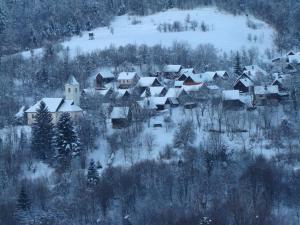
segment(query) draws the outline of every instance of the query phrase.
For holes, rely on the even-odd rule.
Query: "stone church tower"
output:
[[[80,88],[79,83],[75,78],[74,76],[70,76],[70,77],[65,85],[65,99],[68,100],[73,100],[75,104],[79,106],[80,104]]]

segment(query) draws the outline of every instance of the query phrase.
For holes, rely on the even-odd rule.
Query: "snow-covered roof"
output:
[[[199,91],[206,85],[203,83],[199,83],[201,84],[191,85],[183,85],[182,88],[187,92],[192,92]]]
[[[240,98],[240,94],[238,90],[223,90],[222,92],[222,96],[223,100],[239,100]]]
[[[121,98],[122,97],[126,94],[129,93],[127,94],[131,94],[131,90],[127,89],[118,89],[116,90],[117,98]]]
[[[239,78],[236,82],[235,84],[239,82],[241,82],[245,87],[249,87],[253,86],[253,82],[248,78]]]
[[[128,117],[129,111],[129,107],[113,107],[113,109],[111,113],[111,119],[124,119]]]
[[[210,90],[218,90],[221,88],[219,86],[215,85],[209,85],[206,87]]]
[[[255,86],[254,89],[254,93],[259,95],[274,94],[278,94],[279,92],[278,86],[276,85],[267,85],[269,86],[265,85],[267,86]]]
[[[80,112],[83,110],[80,107],[73,103],[75,102],[72,100],[64,100],[62,105],[59,107],[58,112]]]
[[[166,97],[151,97],[151,101],[156,105],[165,105],[167,102],[168,98]]]
[[[227,73],[226,71],[216,71],[217,76],[222,77],[220,78],[225,78],[225,77]]]
[[[180,71],[182,67],[181,65],[167,65],[163,68],[163,72],[175,73],[180,72]]]
[[[201,74],[191,74],[193,75],[189,75],[188,78],[192,79],[195,83],[199,83],[203,82],[203,79]]]
[[[251,65],[249,66],[245,66],[243,70],[243,74],[244,73],[248,76],[253,80],[257,79],[257,75],[262,74],[260,75],[266,76],[267,74],[268,73],[257,65]]]
[[[205,72],[200,74],[200,78],[202,81],[203,82],[210,82],[214,81],[214,78],[216,74],[216,72]]]
[[[22,106],[19,110],[15,115],[16,118],[22,118],[24,115],[25,110],[25,106]]]
[[[73,85],[79,85],[79,82],[77,81],[73,75],[68,78],[70,79],[68,79],[66,84]]]
[[[300,52],[299,52],[294,55],[290,55],[289,54],[288,59],[290,63],[295,63],[300,64]]]
[[[101,89],[97,90],[99,89],[91,88],[85,88],[87,89],[83,89],[83,91],[85,94],[92,95],[99,95],[106,96],[108,92],[112,89],[111,88]]]
[[[137,75],[137,73],[135,72],[121,72],[118,76],[118,80],[130,80],[134,79]]]
[[[43,101],[48,109],[49,112],[57,112],[58,109],[63,102],[63,98],[43,98],[42,100],[38,101],[35,105],[31,106],[27,111],[26,109],[26,113],[33,113],[37,112],[37,111],[40,107],[41,101]]]
[[[273,73],[274,79],[274,81],[272,83],[273,85],[276,81],[282,84],[286,82],[286,81],[290,81],[288,80],[292,78],[293,77],[289,74],[281,74],[275,73],[274,75]]]
[[[83,110],[78,106],[74,104],[73,100],[65,100],[62,98],[43,98],[43,99],[39,101],[34,105],[27,110],[26,109],[26,113],[36,113],[40,106],[41,101],[43,101],[45,104],[49,112],[53,113],[56,112],[79,112]]]
[[[170,98],[177,98],[182,94],[183,90],[182,88],[170,88],[166,94],[165,97]]]
[[[194,74],[194,68],[184,68],[180,70],[180,74],[183,75],[183,74],[188,76]]]
[[[149,89],[152,97],[153,96],[159,96],[162,92],[164,89],[164,87],[162,86],[158,86],[160,87],[149,87]],[[142,98],[146,97],[146,89],[141,95]]]
[[[179,81],[177,80],[174,82],[174,86],[177,87],[182,87],[184,82],[185,81]]]
[[[141,77],[138,82],[137,86],[142,87],[150,87],[155,81],[159,82],[156,77]]]
[[[114,75],[110,70],[98,69],[95,73],[94,77],[95,76],[96,76],[100,74],[103,78],[114,78]]]

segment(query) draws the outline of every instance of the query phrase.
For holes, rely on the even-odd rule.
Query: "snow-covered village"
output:
[[[300,3],[295,0],[279,0],[275,3],[264,0],[243,1],[201,0],[134,0],[44,1],[40,0],[18,1],[0,0],[0,224],[7,225],[259,225],[300,225],[300,42],[299,27]]]

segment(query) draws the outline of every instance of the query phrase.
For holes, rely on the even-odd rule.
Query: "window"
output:
[[[71,92],[71,88],[68,88],[68,92],[70,93]]]
[[[77,88],[75,88],[75,93],[77,93]]]

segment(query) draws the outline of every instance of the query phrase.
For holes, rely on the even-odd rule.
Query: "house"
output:
[[[225,71],[216,71],[216,75],[220,78],[221,78],[225,80],[229,79],[229,74]]]
[[[197,85],[203,83],[203,78],[202,80],[201,74],[194,74],[189,76],[184,80],[183,85]]]
[[[245,66],[243,69],[243,75],[242,73],[243,78],[248,78],[254,82],[257,81],[264,79],[267,75],[267,72],[261,68],[257,65],[252,65],[248,66]]]
[[[87,89],[83,89],[81,93],[82,96],[100,96],[106,101],[111,99],[113,94],[113,89],[111,88],[100,89],[90,88],[85,88]]]
[[[141,77],[138,82],[137,85],[136,85],[139,91],[139,93],[143,93],[146,89],[146,88],[153,87],[157,87],[162,86],[158,79],[155,77]]]
[[[188,76],[195,74],[195,72],[194,68],[184,68],[180,70],[180,77],[176,80],[180,81],[184,81]]]
[[[179,104],[183,104],[187,102],[191,99],[187,93],[183,88],[170,88],[166,94],[165,97],[167,97],[169,99],[171,106],[178,106]]]
[[[291,63],[296,64],[300,64],[300,52],[298,52],[293,55],[288,55],[288,62]]]
[[[289,74],[274,74],[275,78],[273,82],[272,81],[272,85],[277,85],[280,92],[286,91],[290,90],[288,89],[293,86],[293,80],[291,75]]]
[[[181,75],[180,72],[181,71],[183,67],[180,65],[168,65],[164,66],[162,73],[162,76],[168,79],[175,79],[179,77]]]
[[[132,119],[132,115],[131,111],[129,107],[113,107],[111,114],[111,118],[112,126],[114,129],[119,129],[128,127],[130,124]]]
[[[242,78],[242,76],[239,78],[238,78],[233,87],[235,91],[236,90],[237,90],[241,92],[247,92],[251,91],[254,84],[253,83],[251,79],[250,81],[250,79],[246,77],[247,78]]]
[[[198,83],[200,84],[192,85],[183,85],[183,90],[187,93],[190,98],[189,101],[206,101],[208,99],[209,95],[209,89],[208,89],[206,84],[204,83]]]
[[[68,112],[71,116],[71,118],[76,119],[80,118],[82,116],[83,112],[81,108],[75,104],[73,100],[67,100],[63,98],[43,98],[35,104],[25,111],[27,115],[27,121],[28,125],[32,125],[34,123],[38,109],[39,109],[41,102],[44,102],[48,110],[51,114],[52,115],[53,123],[57,123],[61,114],[65,112]]]
[[[121,72],[118,76],[117,80],[118,82],[118,88],[127,89],[131,87],[135,86],[138,81],[140,77],[138,76],[136,72]]]
[[[266,85],[264,86],[255,86],[254,89],[254,95],[255,103],[258,105],[277,104],[280,98],[279,91],[279,89],[277,85]]]
[[[150,100],[152,103],[153,104],[156,106],[158,111],[159,111],[163,110],[168,109],[171,104],[170,100],[166,97],[151,97]]]
[[[157,86],[159,87],[149,87],[150,96],[157,97],[161,97],[165,96],[166,92],[167,94],[167,90],[166,88],[162,86]],[[145,91],[141,94],[141,98],[145,98],[146,96],[146,90],[143,90]]]
[[[114,77],[113,73],[107,70],[97,70],[94,74],[94,75],[90,77],[89,82],[90,83],[92,83],[96,90],[102,89],[105,88],[105,84],[109,83],[113,81],[114,81],[115,77]]]
[[[219,78],[218,74],[216,72],[212,72],[208,71],[200,74],[200,79],[201,77],[202,82],[210,83],[214,83],[213,82],[218,80]]]
[[[226,90],[222,91],[222,105],[225,110],[241,110],[246,108],[252,106],[252,96],[250,95],[241,95],[239,91],[237,90]]]
[[[115,91],[116,97],[116,99],[120,100],[125,101],[129,100],[131,96],[131,90],[129,89],[118,89]]]

